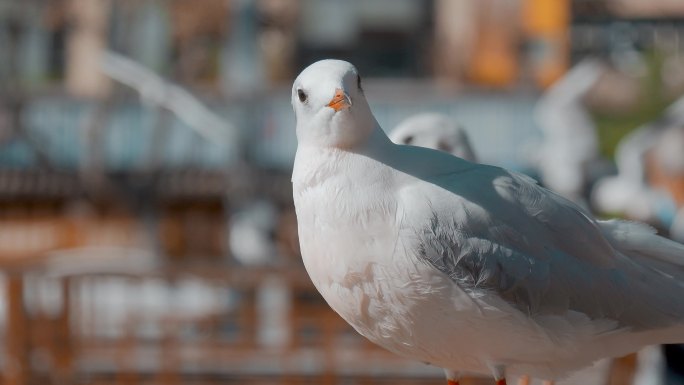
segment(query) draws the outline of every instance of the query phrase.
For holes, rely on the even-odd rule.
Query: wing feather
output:
[[[443,173],[436,177],[423,177],[414,191],[408,195],[412,199],[421,194],[429,201],[442,203],[435,207],[427,220],[413,229],[417,240],[416,254],[423,260],[447,275],[461,288],[472,295],[482,297],[493,292],[521,311],[532,316],[557,315],[579,312],[595,320],[614,320],[616,327],[643,330],[672,325],[684,319],[684,285],[652,264],[647,264],[615,247],[616,237],[606,238],[606,226],[599,224],[571,202],[538,185],[530,178],[495,167],[479,165],[465,172],[461,170],[452,176]],[[645,252],[645,248],[628,242],[626,247]],[[448,204],[443,201],[443,189],[449,192]],[[662,244],[661,239],[651,240],[649,246]]]

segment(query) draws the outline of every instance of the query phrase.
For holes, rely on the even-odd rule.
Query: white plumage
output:
[[[574,67],[542,96],[536,108],[535,117],[543,134],[544,140],[539,149],[539,160],[538,167],[545,185],[567,198],[583,204],[583,191],[588,179],[588,170],[592,162],[598,158],[598,141],[595,125],[583,100],[600,77],[605,68],[600,61],[593,59],[585,59]]]
[[[278,263],[278,255],[273,236],[277,220],[277,209],[273,203],[265,200],[255,200],[243,206],[230,217],[229,242],[231,254],[237,261],[246,266],[264,266]]]
[[[684,207],[677,208],[676,198],[666,188],[649,183],[649,176],[647,170],[647,159],[652,154],[655,165],[665,175],[672,177],[684,174],[684,98],[683,96],[669,106],[659,118],[640,127],[623,138],[618,145],[616,152],[617,175],[605,177],[597,181],[591,195],[592,203],[600,212],[613,214],[620,213],[632,219],[648,222],[669,229],[669,237],[679,242],[684,242]]]
[[[649,227],[625,222],[598,222],[588,217],[573,203],[537,185],[530,178],[495,167],[472,163],[440,151],[391,143],[379,126],[366,102],[356,69],[346,61],[326,60],[309,65],[293,83],[292,100],[297,120],[298,146],[292,180],[303,260],[310,277],[330,306],[364,336],[400,355],[440,366],[454,373],[460,371],[491,373],[499,380],[505,372],[550,379],[560,377],[602,357],[622,355],[647,344],[684,341],[684,246],[653,235]]]
[[[477,162],[477,158],[472,148],[467,133],[464,128],[447,116],[437,113],[420,113],[409,117],[399,123],[390,133],[389,137],[394,143],[411,145],[430,148],[446,152],[472,162]]]

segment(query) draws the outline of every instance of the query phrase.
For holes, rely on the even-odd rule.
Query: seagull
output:
[[[390,133],[389,138],[396,143],[432,148],[446,152],[472,162],[477,162],[477,158],[472,148],[467,133],[464,128],[455,122],[449,117],[443,114],[430,112],[413,115],[400,122]]]
[[[543,95],[536,107],[534,116],[543,135],[544,140],[539,147],[538,165],[544,184],[564,196],[576,202],[584,203],[583,191],[588,181],[588,169],[598,157],[599,145],[595,124],[583,100],[605,71],[606,67],[600,60],[590,58],[582,61],[575,66]]]
[[[274,237],[278,214],[277,209],[271,201],[257,199],[244,205],[231,216],[229,226],[229,245],[232,256],[244,266],[261,267],[278,263],[278,255]]]
[[[498,385],[506,384],[505,375],[529,375],[534,378],[558,379],[601,358],[623,355],[650,344],[684,342],[684,246],[656,235],[650,227],[634,222],[594,220],[571,201],[537,185],[531,178],[497,167],[473,163],[438,150],[392,143],[378,124],[364,95],[361,78],[353,65],[344,61],[327,59],[311,64],[293,81],[292,96],[298,145],[292,174],[293,192],[303,262],[312,281],[327,303],[361,335],[399,355],[443,368],[449,385],[458,384],[460,373],[491,374]]]
[[[670,105],[660,117],[639,127],[620,140],[616,149],[615,160],[618,171],[617,175],[604,177],[598,180],[592,190],[591,197],[592,204],[600,211],[606,213],[623,213],[629,218],[652,223],[658,223],[665,228],[671,225],[671,219],[667,215],[663,218],[662,213],[672,211],[673,202],[668,194],[649,185],[645,159],[658,143],[665,132],[680,129],[684,124],[684,96],[680,98]],[[672,155],[676,159],[679,154],[675,152],[667,155],[668,159]],[[676,141],[672,143],[676,146]]]

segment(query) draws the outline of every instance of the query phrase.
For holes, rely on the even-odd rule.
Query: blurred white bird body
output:
[[[604,65],[596,59],[585,59],[576,65],[541,97],[535,112],[535,118],[543,134],[544,140],[539,149],[538,167],[545,184],[565,197],[576,202],[583,202],[582,192],[587,181],[587,168],[598,156],[599,143],[594,122],[583,100],[605,70]]]
[[[677,211],[677,212],[670,228],[670,235],[673,240],[680,242],[684,242],[684,206]]]
[[[277,210],[273,203],[263,200],[255,200],[245,205],[231,215],[229,230],[229,245],[232,257],[245,266],[264,266],[278,263],[278,253],[272,236],[277,220]]]
[[[549,379],[560,377],[604,357],[625,354],[647,344],[684,341],[684,286],[675,279],[684,277],[684,247],[653,235],[646,226],[594,221],[570,202],[536,185],[532,179],[495,167],[477,164],[431,149],[393,144],[382,132],[364,98],[355,69],[344,61],[321,61],[304,70],[293,85],[293,103],[297,116],[298,147],[292,179],[303,261],[314,284],[332,308],[364,336],[398,354],[455,371],[491,373],[499,380],[505,372]],[[619,244],[625,234],[639,235],[644,242]],[[659,269],[664,266],[680,268],[669,276]]]
[[[615,158],[619,174],[599,179],[593,189],[591,199],[595,207],[603,213],[621,213],[632,219],[652,223],[659,223],[665,227],[673,225],[672,218],[661,218],[661,211],[671,211],[675,208],[671,197],[665,192],[649,185],[645,160],[649,152],[653,152],[665,169],[670,168],[681,168],[684,163],[681,148],[681,139],[675,138],[684,125],[684,97],[681,97],[667,108],[661,117],[638,128],[624,137],[617,145]]]

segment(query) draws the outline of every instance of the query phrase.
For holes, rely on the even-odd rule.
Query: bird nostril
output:
[[[346,93],[341,88],[337,88],[334,96],[327,106],[332,108],[336,111],[338,111],[351,107],[351,101]]]

